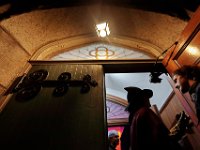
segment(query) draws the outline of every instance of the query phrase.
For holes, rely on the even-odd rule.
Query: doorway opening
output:
[[[128,104],[127,99],[127,93],[124,89],[125,87],[132,86],[138,87],[142,89],[151,89],[154,93],[152,98],[150,99],[151,107],[154,112],[159,115],[159,113],[162,108],[170,96],[173,91],[172,87],[171,86],[168,81],[168,77],[169,78],[167,74],[163,74],[159,77],[163,80],[159,83],[151,83],[150,81],[149,72],[135,72],[133,73],[105,73],[105,79],[106,97],[107,119],[108,131],[112,129],[116,130],[119,134],[119,138],[120,137],[123,131],[124,126],[128,123],[128,118],[129,114],[125,109]],[[120,146],[117,146],[117,150],[120,150]]]

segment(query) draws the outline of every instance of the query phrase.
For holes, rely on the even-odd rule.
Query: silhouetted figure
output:
[[[126,87],[125,89],[128,93],[127,97],[129,104],[127,108],[127,110],[130,114],[129,119],[129,123],[130,124],[125,127],[121,137],[121,149],[124,150],[144,150],[148,149],[161,150],[180,150],[181,148],[177,141],[174,141],[169,135],[169,131],[162,121],[150,108],[150,103],[149,99],[153,96],[153,91],[149,89],[143,89],[143,90],[137,87]]]

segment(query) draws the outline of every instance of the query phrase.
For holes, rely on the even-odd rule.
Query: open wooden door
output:
[[[170,74],[176,69],[180,66],[185,65],[196,64],[200,65],[200,22],[200,7],[199,7],[190,21],[182,33],[178,41],[178,44],[173,46],[168,52],[164,59],[163,60],[163,64],[166,68]]]
[[[180,67],[180,66],[187,65],[191,65],[193,64],[200,65],[200,7],[199,7],[182,33],[179,39],[177,44],[172,47],[171,48],[167,53],[165,57],[162,62],[163,64],[166,68],[169,74],[172,75],[173,71]],[[195,125],[196,123],[197,125],[197,118],[195,114],[194,104],[191,101],[191,99],[188,93],[183,95],[178,90],[174,88],[174,90],[176,94],[179,98],[185,109],[192,119]],[[200,133],[200,125],[197,126],[199,127],[197,127]],[[173,81],[171,81],[171,82],[173,86]]]
[[[93,150],[106,150],[107,148],[106,141],[107,143],[107,130],[106,113],[104,95],[105,97],[104,88],[104,77],[102,65],[81,65],[61,63],[55,63],[52,62],[44,64],[41,63],[33,64],[32,68],[19,85],[14,90],[14,94],[0,115],[0,149],[9,149],[13,148],[17,149],[52,150],[78,150],[82,149]]]

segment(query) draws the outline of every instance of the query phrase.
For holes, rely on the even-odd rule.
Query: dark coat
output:
[[[131,149],[132,150],[144,150],[148,149],[161,150],[180,150],[181,148],[178,144],[171,139],[169,135],[169,131],[166,127],[162,121],[152,110],[147,107],[143,107],[134,113],[134,115],[130,123],[129,130],[128,127],[129,126],[125,127],[124,133],[122,133],[121,144],[122,150],[129,150],[130,147]],[[125,146],[126,141],[129,144]]]

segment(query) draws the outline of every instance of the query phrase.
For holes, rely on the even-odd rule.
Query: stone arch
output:
[[[32,57],[31,60],[47,60],[52,57],[56,55],[65,51],[72,50],[75,48],[76,48],[91,44],[91,43],[104,42],[115,45],[123,47],[127,47],[131,49],[135,49],[139,51],[141,51],[152,56],[152,58],[157,57],[160,55],[162,50],[158,47],[157,46],[152,44],[145,41],[140,40],[132,38],[122,36],[114,35],[116,36],[111,36],[105,39],[99,38],[95,35],[82,35],[84,36],[80,36],[72,37],[55,41],[52,42],[39,48]]]

